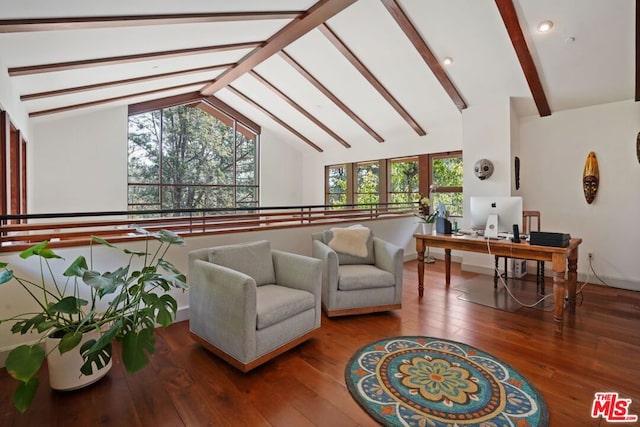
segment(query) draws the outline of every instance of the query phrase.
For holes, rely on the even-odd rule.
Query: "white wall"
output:
[[[30,213],[88,212],[126,210],[127,206],[127,107],[123,106],[70,116],[64,115],[34,120],[34,137],[29,147],[28,204]]]
[[[277,134],[264,128],[260,140],[260,206],[289,206],[302,204],[303,196],[302,179],[300,178],[303,174],[302,163],[302,155],[300,151],[291,148],[290,144],[280,140]]]
[[[631,100],[586,108],[557,112],[545,118],[532,116],[520,120],[521,185],[525,208],[541,211],[543,231],[566,232],[583,239],[579,254],[578,272],[588,272],[587,252],[594,252],[593,266],[600,277],[612,286],[640,290],[640,164],[636,156],[636,140],[640,127],[640,103]],[[589,205],[585,200],[582,188],[582,176],[585,162],[589,151],[594,151],[599,162],[600,183],[597,195],[593,203]],[[591,282],[598,282],[593,276]]]

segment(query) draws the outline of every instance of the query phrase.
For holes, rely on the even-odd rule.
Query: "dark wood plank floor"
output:
[[[119,360],[114,360],[114,367],[106,378],[84,390],[63,393],[50,391],[46,374],[41,376],[41,388],[29,413],[17,414],[9,402],[15,386],[4,369],[0,370],[0,426],[7,426],[243,426],[368,426],[376,424],[349,395],[343,379],[345,363],[358,348],[380,338],[398,335],[425,335],[455,340],[477,347],[502,359],[524,374],[542,393],[550,410],[552,427],[608,425],[605,421],[590,418],[594,392],[615,391],[632,401],[629,412],[640,415],[640,293],[591,285],[585,288],[583,301],[574,314],[568,312],[563,336],[553,334],[552,312],[526,308],[511,313],[460,300],[458,290],[445,288],[442,261],[427,267],[425,298],[418,300],[416,261],[405,263],[405,290],[402,311],[333,319],[324,318],[317,337],[247,374],[240,373],[200,347],[189,338],[187,321],[176,324],[157,334],[157,351],[150,365],[136,375],[125,375]],[[477,275],[460,272],[458,264],[453,264],[452,287]]]

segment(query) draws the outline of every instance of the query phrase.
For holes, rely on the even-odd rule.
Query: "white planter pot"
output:
[[[79,350],[86,341],[92,339],[98,339],[100,335],[98,331],[92,331],[85,333],[80,344],[73,349],[61,355],[57,347],[60,339],[49,337],[45,338],[45,348],[48,355],[47,359],[50,387],[56,390],[66,391],[73,390],[87,386],[97,381],[106,375],[112,367],[112,361],[102,368],[96,370],[94,365],[94,372],[90,375],[85,375],[80,372],[80,368],[84,362]]]
[[[432,234],[433,230],[433,223],[424,223],[424,222],[420,224],[421,226],[421,233],[424,234]]]

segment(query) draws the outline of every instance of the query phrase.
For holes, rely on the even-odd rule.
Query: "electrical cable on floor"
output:
[[[526,307],[533,308],[535,307],[546,299],[554,294],[549,294],[544,296],[534,303],[532,304],[526,304],[521,301],[514,295],[504,279],[501,274],[498,267],[495,267],[495,273],[497,273],[501,283],[511,298],[515,301],[520,305]],[[487,248],[489,255],[492,255],[490,244],[490,239],[486,239],[487,244]]]
[[[498,267],[495,267],[495,272],[498,276],[503,286],[511,298],[519,304],[524,307],[534,308],[541,303],[546,299],[554,295],[553,293],[548,294],[544,296],[534,303],[532,304],[526,304],[521,301],[514,295],[500,272]],[[576,290],[576,295],[581,294],[581,300],[578,306],[582,305],[584,299],[584,295],[582,291],[589,282],[590,272],[588,272],[587,280]],[[591,260],[589,260],[590,269],[599,280],[606,285],[604,281],[597,276],[593,270]],[[488,254],[492,255],[490,244],[490,239],[486,239],[487,245]],[[513,247],[511,244],[511,250]]]

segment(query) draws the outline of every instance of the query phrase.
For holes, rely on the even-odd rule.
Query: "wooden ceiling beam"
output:
[[[351,145],[327,126],[319,120],[291,98],[254,70],[248,72],[256,79],[297,111],[341,144],[346,148],[350,148]]]
[[[288,24],[269,38],[263,46],[255,49],[240,60],[236,66],[228,70],[209,84],[204,87],[200,92],[204,95],[210,95],[226,86],[255,67],[259,64],[272,56],[291,43],[315,28],[326,20],[337,14],[355,2],[357,0],[320,0],[302,15]]]
[[[396,0],[381,0],[388,11],[413,45],[432,72],[443,88],[460,111],[467,108],[467,104],[453,83],[444,69],[427,44]]]
[[[194,92],[190,92],[147,101],[145,101],[133,104],[129,104],[128,109],[128,115],[133,115],[152,111],[164,108],[168,108],[189,103],[195,104],[201,102],[202,98],[198,91]]]
[[[283,50],[277,53],[284,60],[325,96],[330,100],[348,116],[377,141],[381,143],[385,140],[355,113],[338,98],[309,72],[285,51]]]
[[[224,69],[233,66],[233,63],[229,63],[189,69],[165,73],[150,75],[120,80],[99,83],[88,85],[72,87],[61,89],[22,95],[19,97],[23,101],[27,101],[45,98],[65,95],[87,91],[116,87],[124,85],[145,82],[171,77],[181,76]]]
[[[59,113],[72,110],[91,107],[123,100],[130,99],[142,96],[157,94],[174,90],[179,90],[191,87],[198,87],[206,82],[196,82],[191,83],[147,91],[103,99],[77,104],[69,105],[50,109],[31,112],[29,113],[29,117],[37,117]]]
[[[322,33],[362,75],[378,92],[414,130],[418,135],[423,136],[427,134],[415,120],[371,72],[334,32],[328,27],[326,23],[322,23],[318,28]]]
[[[210,13],[167,14],[151,15],[108,16],[80,17],[40,18],[5,19],[0,21],[0,33],[33,32],[48,31],[127,27],[137,26],[164,25],[223,22],[236,21],[293,19],[301,15],[305,11],[273,11],[271,12],[244,12]]]
[[[552,115],[538,72],[527,44],[521,27],[519,23],[517,14],[514,6],[512,0],[495,0],[497,6],[510,38],[523,71],[539,113],[541,117]]]
[[[258,134],[262,132],[261,126],[256,123],[243,114],[227,104],[218,98],[214,96],[210,96],[205,98],[202,98],[202,100],[225,114],[235,118],[236,120],[240,122],[246,127],[252,131]]]
[[[8,72],[11,77],[42,73],[76,69],[100,66],[120,64],[149,60],[170,58],[189,55],[221,52],[233,50],[248,49],[261,46],[263,42],[246,42],[230,44],[200,47],[148,53],[118,56],[57,63],[8,68]]]
[[[226,89],[227,89],[234,94],[263,113],[297,137],[319,152],[323,152],[323,150],[306,137],[285,122],[281,119],[269,111],[264,107],[243,93],[232,86],[227,84]]]

